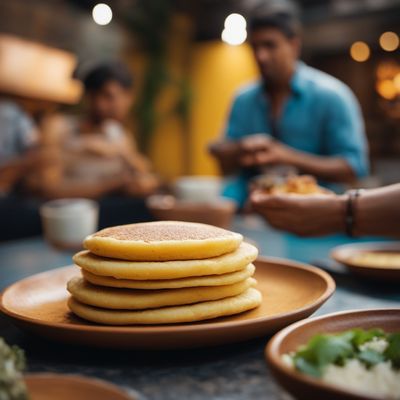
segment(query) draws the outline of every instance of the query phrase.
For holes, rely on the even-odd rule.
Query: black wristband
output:
[[[346,234],[351,237],[355,236],[354,235],[355,216],[356,202],[362,191],[362,189],[352,189],[354,190],[349,190],[347,193],[348,196],[346,209],[345,224]]]

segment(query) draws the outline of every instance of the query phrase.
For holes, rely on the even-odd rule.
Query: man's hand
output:
[[[345,231],[345,218],[346,196],[328,195],[298,195],[294,194],[280,195],[268,195],[258,191],[251,193],[250,201],[253,209],[260,214],[275,228],[288,231],[301,236],[317,236]]]
[[[247,136],[240,141],[239,163],[243,167],[250,167],[263,166],[273,164],[290,164],[293,150],[287,146],[263,134],[255,134]]]
[[[160,186],[160,181],[157,176],[151,173],[140,173],[138,174],[128,174],[125,176],[125,180],[123,188],[124,193],[131,196],[138,197],[145,197],[150,195],[154,193]]]

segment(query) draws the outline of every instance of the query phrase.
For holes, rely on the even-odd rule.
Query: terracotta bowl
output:
[[[178,200],[174,197],[170,195],[155,195],[149,197],[146,204],[152,214],[156,219],[163,220],[174,220],[209,224],[224,228],[229,228],[236,209],[235,203],[225,199],[221,199],[209,203]]]
[[[383,309],[350,311],[337,313],[303,320],[286,327],[275,335],[269,342],[266,348],[265,355],[273,375],[280,385],[296,398],[302,400],[322,399],[327,400],[376,400],[376,398],[363,396],[332,385],[327,384],[315,378],[310,377],[294,370],[282,361],[282,355],[298,350],[298,347],[308,342],[317,333],[335,333],[358,327],[366,329],[380,328],[387,332],[400,332],[400,308],[397,309]]]
[[[355,255],[366,252],[389,252],[400,253],[400,242],[366,242],[368,243],[350,244],[338,246],[333,249],[330,254],[331,258],[347,267],[349,271],[362,277],[370,279],[375,279],[392,282],[400,282],[400,266],[397,268],[388,268],[376,266],[367,266],[358,264],[350,261],[350,258]]]
[[[25,374],[25,381],[28,391],[30,400],[68,400],[72,399],[77,400],[87,400],[91,399],[102,400],[137,400],[136,396],[134,397],[126,393],[115,385],[98,379],[75,375],[58,374],[48,373]]]

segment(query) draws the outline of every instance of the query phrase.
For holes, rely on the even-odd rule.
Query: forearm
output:
[[[43,197],[50,199],[65,198],[74,198],[79,197],[90,198],[94,199],[118,189],[122,186],[121,182],[117,180],[117,181],[87,183],[79,182],[60,182],[60,184],[56,186],[52,185],[42,187],[41,193]]]
[[[16,180],[20,177],[24,170],[24,165],[20,163],[13,163],[12,165],[8,165],[1,167],[0,168],[0,184],[5,182],[8,183],[12,182]]]
[[[12,188],[24,175],[27,169],[31,166],[32,162],[31,163],[31,158],[28,153],[25,158],[21,157],[15,158],[11,160],[5,165],[0,168],[0,190],[8,191],[12,189]]]
[[[221,171],[224,175],[230,175],[236,173],[240,168],[239,159],[240,151],[240,147],[239,143],[232,141],[224,140],[222,141],[216,142],[210,145],[209,148],[210,153],[216,158],[219,164]]]
[[[355,207],[355,214],[354,235],[379,235],[400,237],[400,184],[397,184],[376,189],[367,190],[357,199]]]
[[[149,173],[151,170],[151,164],[147,158],[139,153],[128,150],[127,151],[123,151],[121,154],[123,161],[125,162],[128,169],[133,172],[145,173]]]
[[[289,159],[291,164],[299,169],[301,172],[313,175],[328,181],[349,183],[353,182],[356,178],[353,170],[345,159],[338,157],[329,157],[319,156],[291,149]]]

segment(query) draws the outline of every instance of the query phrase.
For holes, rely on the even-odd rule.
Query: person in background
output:
[[[15,186],[21,179],[29,168],[32,168],[38,160],[37,154],[35,150],[37,147],[39,139],[38,131],[33,121],[16,103],[2,99],[0,102],[0,194],[6,196],[14,190]]]
[[[274,227],[303,236],[315,236],[343,232],[356,236],[369,235],[378,235],[400,237],[400,183],[380,188],[360,191],[354,190],[342,195],[316,195],[312,196],[296,195],[274,195],[264,194],[260,191],[255,191],[251,196],[251,204],[254,210],[260,214]]]
[[[260,80],[241,90],[234,100],[227,123],[224,139],[210,145],[210,151],[217,159],[224,174],[234,176],[225,187],[224,195],[234,200],[242,207],[248,196],[248,183],[251,178],[266,171],[269,166],[284,165],[295,167],[298,171],[316,176],[322,182],[350,183],[368,174],[368,153],[363,121],[359,105],[354,95],[346,85],[330,75],[309,66],[299,60],[301,45],[301,29],[296,9],[290,1],[275,1],[263,4],[254,9],[248,23],[249,41],[261,75]]]
[[[46,198],[77,197],[97,198],[112,192],[116,192],[139,197],[145,196],[153,192],[159,185],[158,179],[151,171],[150,162],[138,152],[132,134],[126,130],[126,121],[133,99],[133,80],[130,72],[126,66],[120,63],[113,62],[99,65],[90,71],[84,79],[86,115],[79,119],[67,118],[57,115],[44,120],[41,129],[43,147],[51,160],[40,171],[36,171],[27,180],[27,185],[31,190]]]

